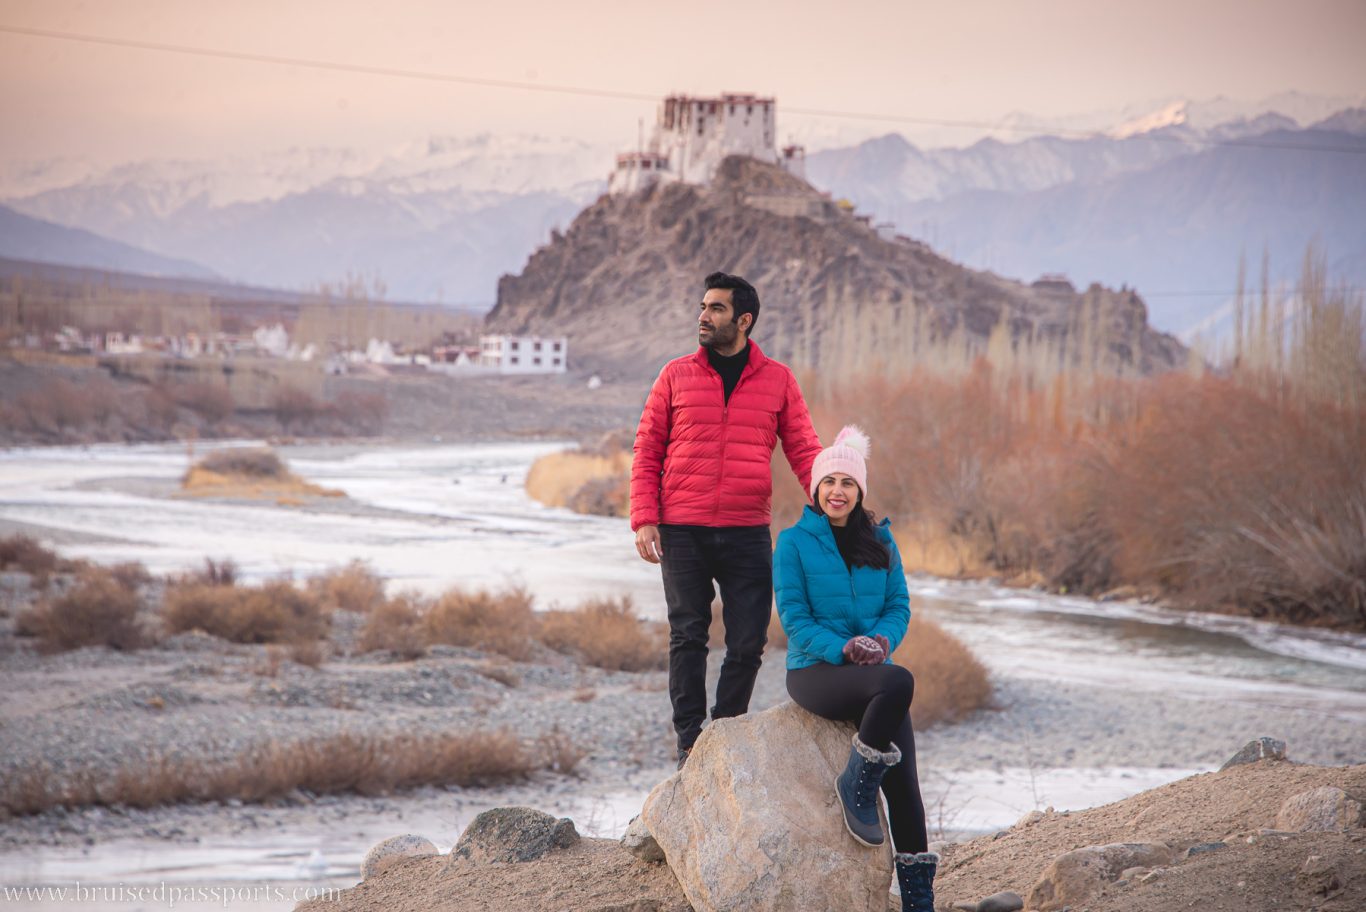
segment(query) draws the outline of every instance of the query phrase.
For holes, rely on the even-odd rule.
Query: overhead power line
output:
[[[657,102],[665,93],[648,93],[540,82],[530,82],[278,55],[121,38],[0,24],[0,33],[140,50],[367,75],[484,87],[644,102]],[[1099,132],[1026,124],[1003,124],[987,121],[940,118],[881,112],[860,112],[784,105],[784,112],[804,116],[1033,134],[1046,134],[1069,138],[1095,138]],[[1208,147],[1222,146],[1359,155],[1366,155],[1366,149],[1345,146],[1268,141],[1256,138],[1236,139],[1191,139],[1159,134],[1138,134],[1130,139]]]

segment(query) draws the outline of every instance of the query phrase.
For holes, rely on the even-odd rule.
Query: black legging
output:
[[[859,738],[864,744],[884,752],[892,742],[901,750],[902,760],[886,772],[881,788],[887,799],[892,839],[897,852],[918,853],[928,851],[925,811],[918,781],[913,731],[909,711],[914,691],[914,678],[907,669],[891,664],[868,666],[819,664],[787,671],[787,691],[798,705],[815,714],[828,719],[853,722],[859,725]]]

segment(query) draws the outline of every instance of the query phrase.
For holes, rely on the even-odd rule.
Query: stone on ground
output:
[[[622,847],[640,860],[652,863],[659,863],[665,860],[664,854],[658,843],[650,833],[640,816],[635,816],[630,822],[621,840]]]
[[[449,864],[467,860],[477,863],[519,863],[534,860],[553,850],[567,848],[578,842],[580,838],[570,818],[556,818],[531,807],[493,808],[478,815],[466,829],[451,852]]]
[[[1153,867],[1170,863],[1176,855],[1166,844],[1146,843],[1116,843],[1108,845],[1090,846],[1066,853],[1054,859],[1031,890],[1027,902],[1028,908],[1042,912],[1055,912],[1067,907],[1074,907],[1090,898],[1103,886],[1116,881],[1125,870],[1136,867]]]
[[[378,874],[390,867],[401,858],[439,854],[437,847],[429,840],[424,837],[412,834],[406,834],[385,839],[370,849],[362,862],[361,875],[363,880]]]
[[[1296,832],[1330,832],[1350,830],[1363,824],[1362,804],[1351,798],[1342,789],[1330,786],[1323,786],[1293,795],[1281,807],[1276,819],[1276,828],[1283,831]]]
[[[1262,737],[1249,742],[1219,768],[1221,772],[1235,766],[1252,763],[1267,759],[1280,760],[1286,760],[1286,745],[1284,741],[1268,737]]]

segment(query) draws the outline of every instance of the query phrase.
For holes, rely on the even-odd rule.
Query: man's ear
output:
[[[748,335],[749,329],[753,322],[753,314],[745,313],[740,315],[737,325],[739,329]]]

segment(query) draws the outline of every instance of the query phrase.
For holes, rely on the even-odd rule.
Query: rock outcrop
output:
[[[1283,804],[1276,818],[1276,829],[1294,832],[1334,832],[1355,829],[1363,824],[1362,804],[1349,796],[1344,790],[1331,786],[1322,786],[1292,796]]]
[[[621,378],[653,378],[662,363],[695,345],[695,319],[704,275],[716,270],[742,274],[759,288],[762,308],[754,337],[767,353],[799,368],[928,362],[934,350],[985,352],[995,329],[1006,345],[1028,337],[1047,347],[1055,361],[1111,373],[1150,373],[1185,364],[1186,351],[1178,341],[1148,327],[1146,306],[1135,292],[1092,286],[1079,294],[1068,282],[1023,283],[962,267],[910,238],[885,237],[793,175],[752,159],[733,157],[723,162],[709,187],[675,184],[647,188],[634,195],[603,196],[530,258],[520,275],[503,277],[487,324],[491,330],[568,335],[573,366]]]
[[[1165,844],[1121,843],[1086,847],[1069,852],[1055,859],[1030,891],[1026,903],[1030,909],[1040,912],[1053,912],[1082,904],[1106,885],[1118,881],[1123,872],[1136,868],[1148,868],[1169,863],[1176,857],[1174,851]]]
[[[890,840],[878,849],[861,846],[846,831],[833,784],[848,759],[853,727],[821,719],[788,702],[761,713],[716,722],[703,732],[683,769],[652,790],[640,817],[657,842],[692,907],[699,912],[743,909],[749,912],[778,912],[795,909],[885,910],[893,874]]]
[[[451,865],[466,860],[478,863],[521,863],[537,859],[553,850],[567,848],[578,842],[580,837],[572,821],[566,817],[559,819],[530,807],[493,808],[480,814],[468,826],[450,853]]]

